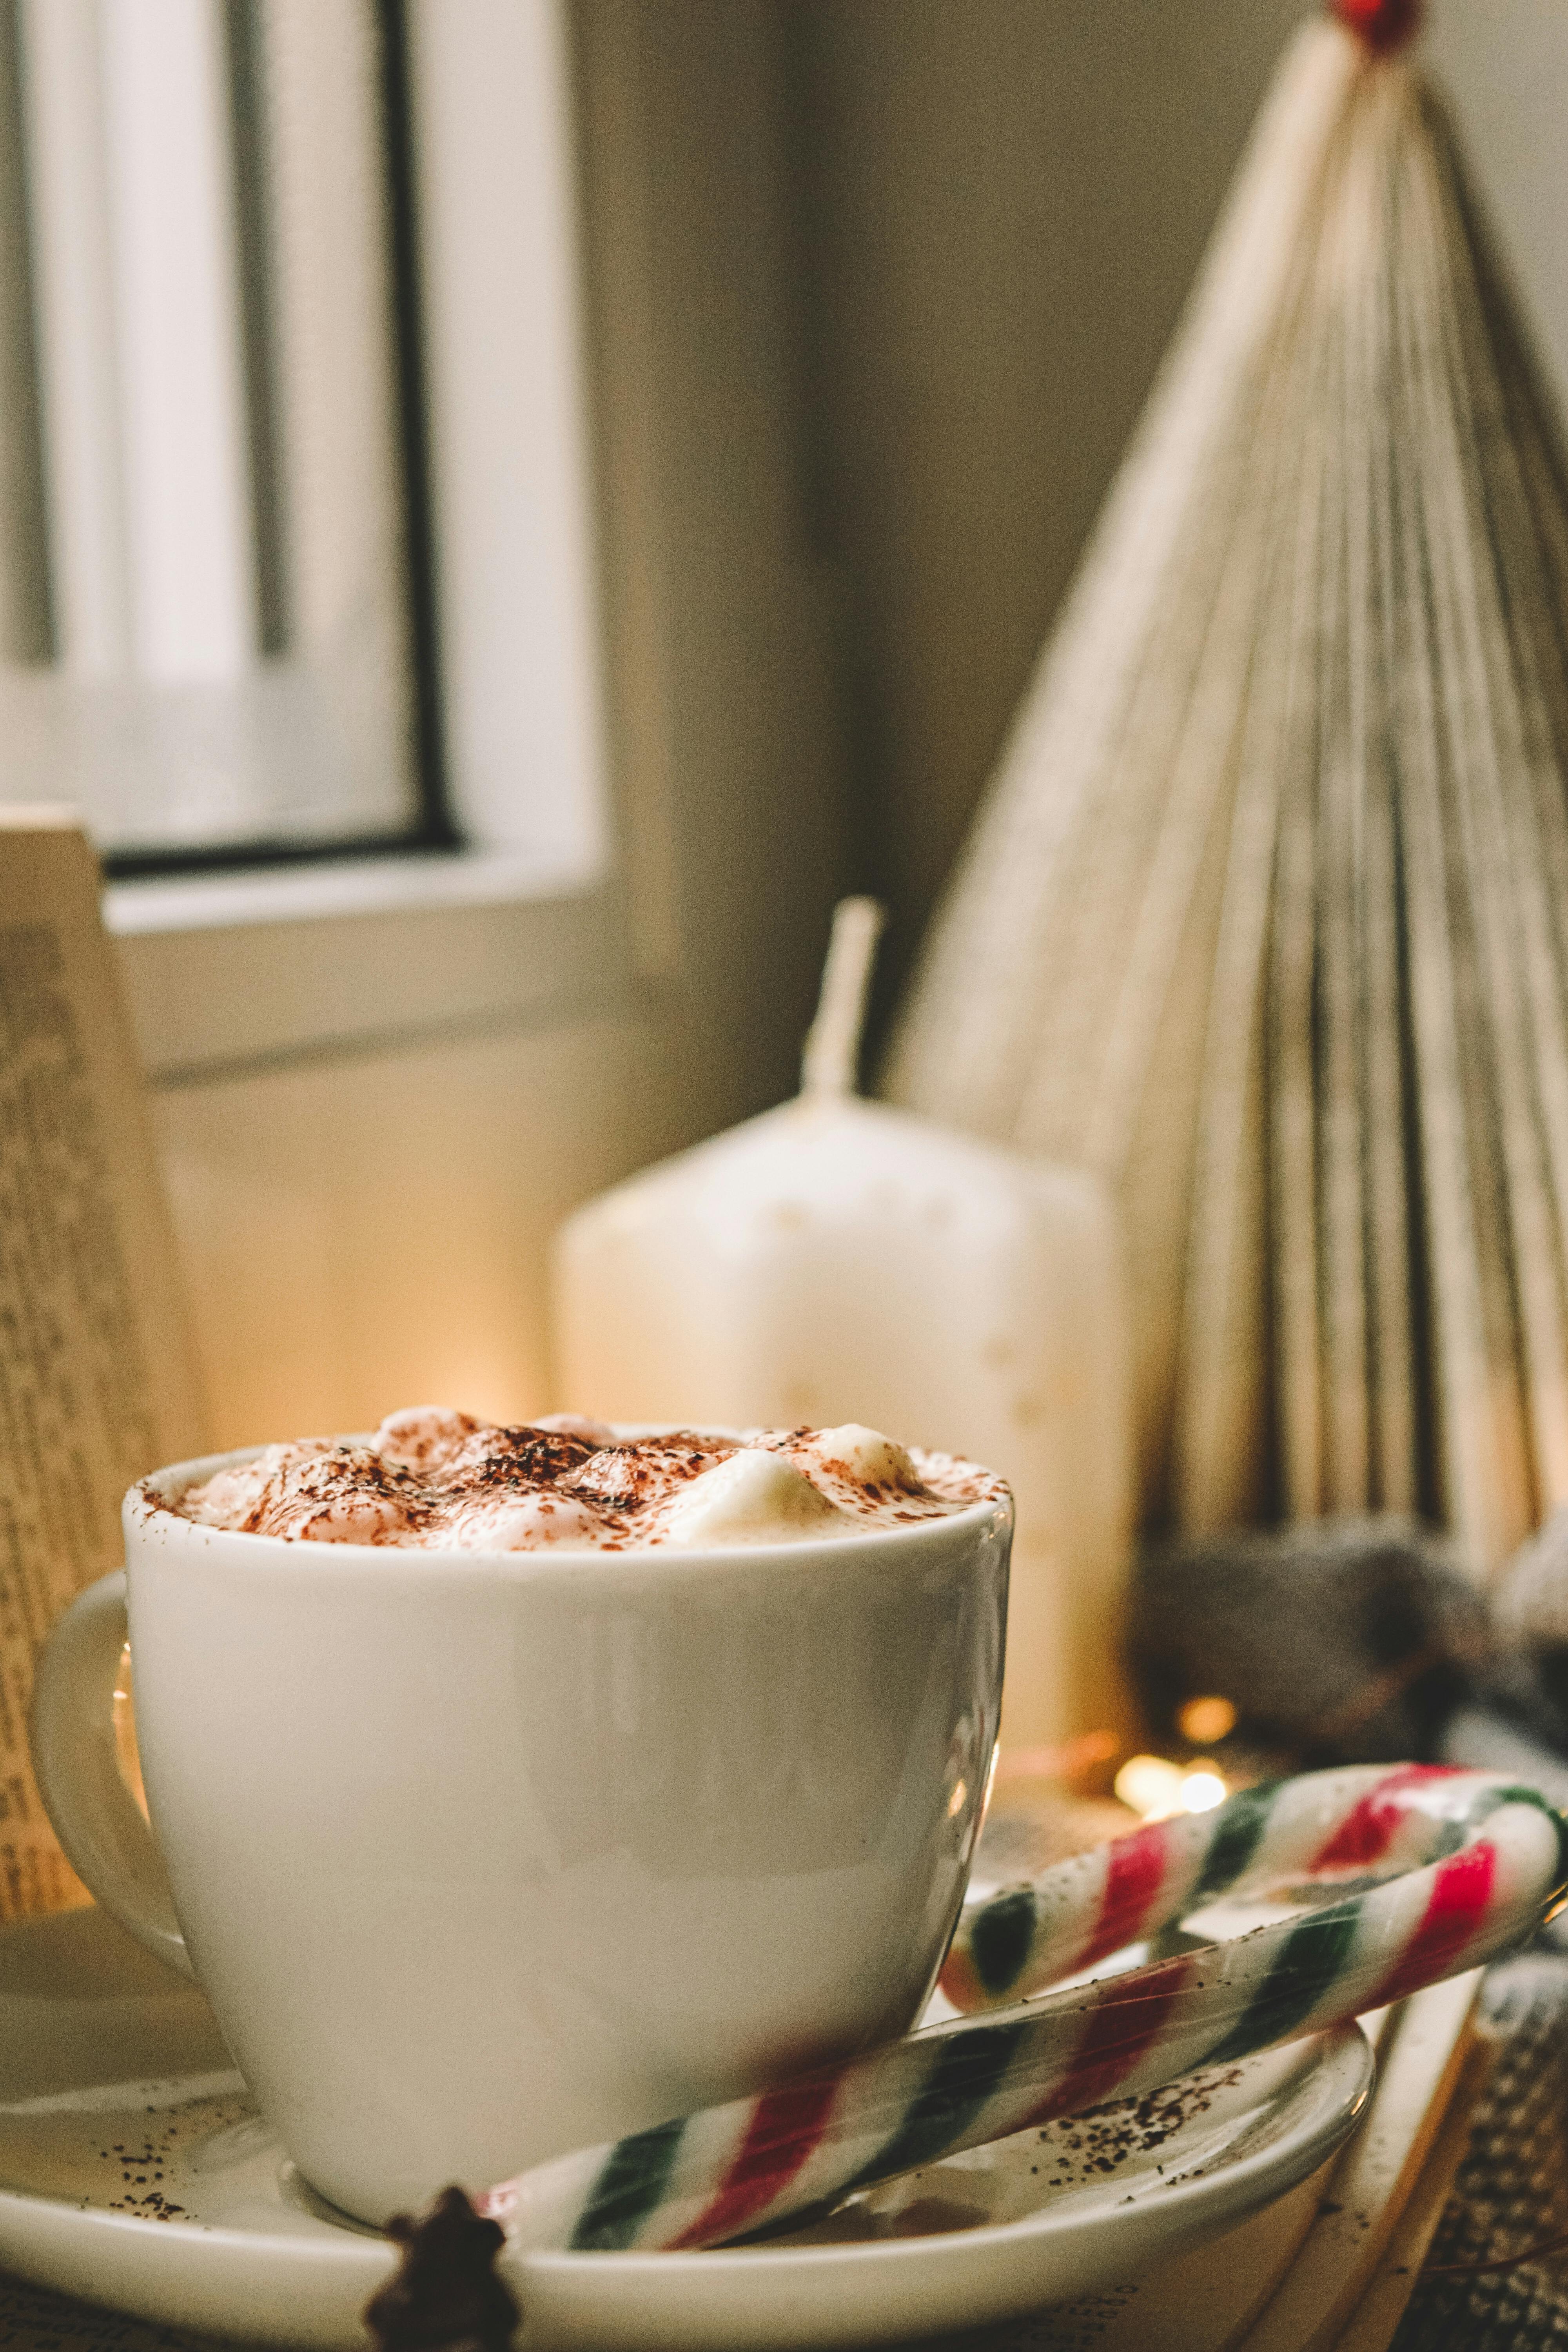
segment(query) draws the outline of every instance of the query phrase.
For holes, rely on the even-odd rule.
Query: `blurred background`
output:
[[[0,793],[81,805],[103,853],[192,1284],[219,1444],[361,1424],[425,1394],[510,1418],[552,1403],[543,1248],[562,1213],[621,1174],[789,1092],[836,897],[870,888],[890,908],[883,1013],[916,945],[1166,343],[1299,0],[0,0]],[[1434,0],[1429,42],[1560,390],[1568,381],[1568,259],[1559,188],[1568,25],[1561,0]]]

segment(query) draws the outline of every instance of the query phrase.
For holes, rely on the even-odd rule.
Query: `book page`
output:
[[[121,1563],[120,1502],[129,1484],[153,1468],[204,1450],[204,1413],[146,1101],[114,955],[100,918],[98,863],[79,828],[46,812],[0,811],[0,1921],[82,1899],[40,1808],[27,1751],[27,1717],[35,1659],[56,1618],[79,1590]]]

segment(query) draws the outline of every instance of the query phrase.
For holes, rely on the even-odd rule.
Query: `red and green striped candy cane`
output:
[[[1459,1918],[1477,1895],[1489,1866],[1484,1847],[1459,1861],[1505,1801],[1547,1811],[1544,1798],[1485,1774],[1438,1766],[1405,1765],[1392,1769],[1355,1768],[1306,1775],[1240,1792],[1210,1811],[1162,1819],[966,1911],[940,1976],[942,1989],[954,2006],[969,2013],[1018,2001],[1222,1896],[1260,1895],[1288,1885],[1375,1873],[1384,1878],[1434,1864],[1433,1898],[1440,1914]],[[1396,1912],[1393,1895],[1381,1895],[1375,1917],[1405,1924],[1409,1906],[1426,1899],[1426,1884],[1406,1891]]]
[[[490,2190],[480,2202],[518,2250],[694,2249],[722,2244],[952,2152],[1329,2027],[1476,1965],[1531,1932],[1568,1892],[1568,1822],[1536,1791],[1495,1774],[1406,1765],[1322,1772],[1239,1793],[1209,1813],[1160,1822],[975,1906],[963,1919],[941,1980],[955,2004],[993,2013],[926,2031],[766,2091],[546,2163]],[[1257,1896],[1310,1881],[1338,1885],[1335,1900],[1283,1923],[1041,1999],[1021,1998],[1224,1895]]]

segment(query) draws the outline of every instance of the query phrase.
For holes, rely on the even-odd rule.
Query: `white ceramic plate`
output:
[[[1156,2260],[1225,2231],[1315,2168],[1350,2130],[1367,2097],[1373,2064],[1365,2039],[1352,2026],[1112,2109],[949,2159],[864,2196],[818,2228],[759,2247],[709,2253],[534,2256],[511,2267],[526,2352],[591,2344],[602,2352],[747,2352],[747,2347],[871,2344],[989,2322],[1133,2278]],[[392,2264],[385,2242],[331,2212],[298,2178],[253,2110],[205,2004],[96,1912],[16,1927],[0,1937],[0,2268],[128,2314],[259,2342],[364,2350],[358,2313]]]

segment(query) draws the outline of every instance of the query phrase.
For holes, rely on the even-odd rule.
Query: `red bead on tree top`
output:
[[[1403,46],[1419,30],[1424,12],[1423,0],[1331,0],[1331,11],[1375,52],[1384,55]]]

